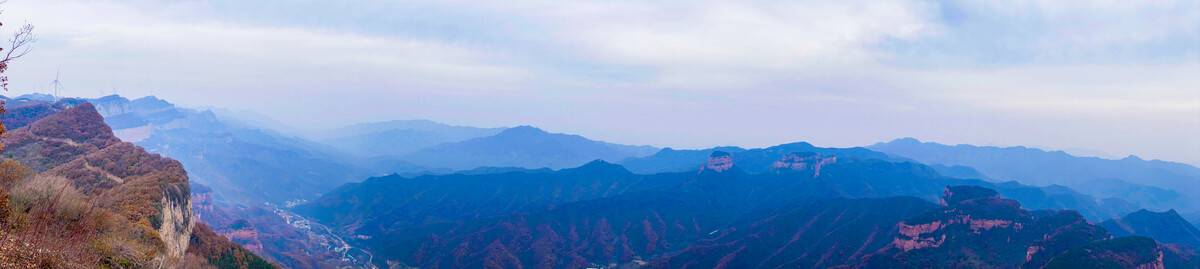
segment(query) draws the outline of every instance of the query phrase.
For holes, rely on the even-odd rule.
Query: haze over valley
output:
[[[1200,97],[1200,4],[1193,1],[1113,2],[798,1],[685,2],[521,1],[498,3],[451,1],[144,1],[0,0],[0,29],[12,37],[0,49],[0,268],[1200,268]]]

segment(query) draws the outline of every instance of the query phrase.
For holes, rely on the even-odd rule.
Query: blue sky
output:
[[[856,146],[908,136],[950,144],[1027,145],[1054,149],[1085,148],[1119,156],[1129,155],[1200,164],[1200,3],[1193,1],[732,1],[501,1],[96,1],[10,0],[1,17],[10,32],[20,20],[34,23],[41,38],[32,54],[11,66],[11,94],[44,91],[60,66],[66,95],[91,97],[115,92],[132,97],[152,94],[185,106],[208,106],[253,111],[305,129],[393,119],[430,119],[447,123],[487,127],[528,125],[620,143],[692,148],[726,145],[757,147],[803,140],[822,146]]]

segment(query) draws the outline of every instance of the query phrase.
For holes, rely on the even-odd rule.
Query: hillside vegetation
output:
[[[167,267],[202,268],[220,264],[223,252],[189,248],[194,229],[187,173],[179,162],[146,152],[143,148],[118,140],[91,104],[81,103],[73,106],[60,103],[50,107],[71,107],[38,119],[20,119],[32,123],[7,133],[0,141],[4,147],[4,156],[0,166],[0,247],[0,268],[150,268]],[[239,265],[233,268],[247,268],[261,260],[251,254],[231,257]],[[229,241],[218,237],[214,242]]]

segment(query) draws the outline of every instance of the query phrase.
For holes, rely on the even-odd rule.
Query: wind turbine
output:
[[[61,68],[60,67],[56,73],[56,76],[52,83],[52,85],[54,88],[54,100],[56,103],[59,99],[59,91],[62,87],[60,82],[59,80],[59,76],[61,72]]]

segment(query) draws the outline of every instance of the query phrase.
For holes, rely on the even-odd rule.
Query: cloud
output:
[[[1200,80],[1193,78],[1193,74],[1200,74],[1200,61],[1180,64],[1140,65],[1064,65],[1019,67],[985,70],[947,70],[925,71],[912,74],[918,79],[911,84],[936,86],[928,90],[932,96],[955,102],[978,105],[979,109],[995,109],[1005,113],[1020,113],[1028,116],[1053,117],[1068,119],[1084,117],[1106,118],[1116,120],[1143,120],[1148,118],[1167,119],[1182,122],[1200,123],[1200,94]]]
[[[14,93],[46,85],[60,65],[69,95],[95,96],[97,89],[116,87],[127,95],[155,94],[185,105],[250,109],[300,125],[323,126],[373,120],[427,118],[465,125],[498,126],[526,124],[618,142],[690,148],[720,145],[761,146],[803,140],[831,146],[856,146],[908,135],[951,143],[1053,145],[1177,160],[1200,160],[1200,123],[1200,79],[1200,5],[1194,1],[706,1],[389,1],[65,1],[13,1],[5,5],[4,22],[30,20],[43,37],[32,54],[10,70]]]
[[[893,42],[885,46],[899,57],[894,63],[906,66],[924,66],[958,68],[970,68],[978,66],[1006,66],[1032,64],[1129,64],[1176,63],[1200,59],[1200,9],[1200,3],[1193,1],[1172,0],[1138,1],[1041,1],[1004,0],[1000,1],[941,1],[938,6],[943,34],[928,39]]]
[[[105,2],[101,1],[14,1],[5,6],[9,20],[25,20],[35,23],[37,33],[44,42],[38,43],[34,53],[19,63],[26,68],[13,68],[14,76],[44,77],[45,72],[61,66],[75,95],[89,95],[96,89],[113,85],[123,87],[154,87],[166,91],[176,90],[169,87],[209,91],[204,93],[181,94],[176,97],[193,97],[201,94],[258,95],[262,98],[283,94],[313,94],[367,90],[417,91],[421,88],[437,88],[445,94],[472,94],[510,88],[529,78],[532,74],[520,67],[503,64],[503,55],[462,44],[412,38],[372,36],[337,30],[230,23],[198,15],[203,5],[189,4]],[[37,82],[14,81],[13,86],[28,87]],[[295,86],[305,84],[321,85],[326,87],[293,87],[285,89],[279,85]],[[335,88],[339,82],[348,86]]]
[[[873,48],[875,44],[888,39],[916,39],[936,31],[936,27],[923,19],[930,10],[929,6],[918,2],[888,1],[881,2],[849,1],[827,2],[802,1],[781,3],[739,2],[709,2],[691,3],[655,2],[641,3],[581,2],[559,3],[546,7],[530,8],[520,11],[543,20],[562,45],[571,48],[592,61],[621,66],[651,67],[658,74],[648,82],[649,86],[705,88],[733,87],[777,79],[833,66],[844,67],[873,62],[882,55]]]

